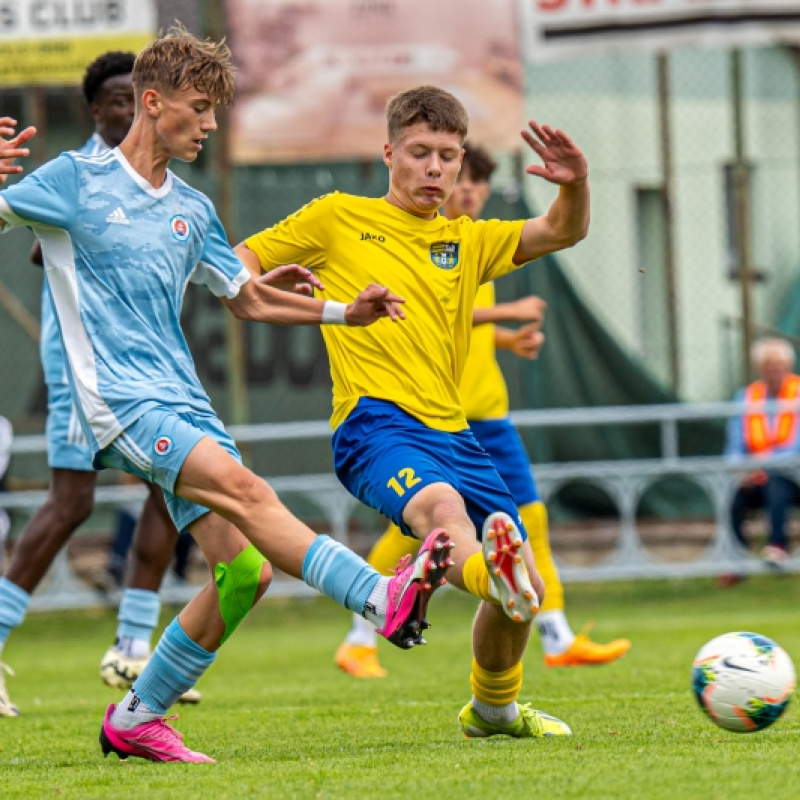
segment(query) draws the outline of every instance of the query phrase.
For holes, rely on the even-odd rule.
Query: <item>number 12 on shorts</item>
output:
[[[397,495],[402,497],[406,491],[421,482],[421,478],[416,477],[414,470],[411,468],[403,468],[398,471],[397,475],[389,479],[386,485],[397,493]]]

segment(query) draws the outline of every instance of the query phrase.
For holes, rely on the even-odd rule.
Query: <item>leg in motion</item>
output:
[[[148,496],[138,520],[131,549],[131,561],[118,611],[118,625],[114,642],[104,655],[100,665],[100,677],[106,685],[119,690],[129,689],[148,661],[151,651],[151,638],[159,619],[161,605],[158,592],[173,555],[177,531],[170,517],[161,488],[148,482]],[[196,688],[190,688],[178,700],[182,703],[199,703],[202,696]]]
[[[50,490],[46,502],[31,518],[19,536],[4,576],[0,580],[0,716],[17,716],[20,710],[9,698],[3,673],[13,674],[10,668],[1,662],[5,643],[14,629],[23,623],[32,593],[46,573],[56,556],[77,528],[92,513],[96,473],[69,469],[52,469]]]

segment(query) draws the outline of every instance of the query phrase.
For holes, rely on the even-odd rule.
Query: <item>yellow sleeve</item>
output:
[[[325,264],[328,245],[330,222],[335,212],[338,192],[322,196],[312,201],[280,222],[246,239],[245,244],[259,259],[263,271],[268,271],[276,267],[286,264],[296,263],[311,269],[321,269]]]
[[[474,240],[480,250],[476,261],[480,266],[481,273],[479,277],[479,283],[486,283],[513,271],[521,266],[513,263],[513,256],[518,247],[522,230],[526,220],[506,221],[495,220],[476,220],[473,231]]]

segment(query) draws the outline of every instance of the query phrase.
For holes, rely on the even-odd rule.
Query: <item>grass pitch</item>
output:
[[[327,600],[264,601],[221,652],[214,667],[199,684],[205,698],[199,707],[179,709],[179,726],[189,746],[216,757],[217,765],[157,764],[102,756],[96,739],[105,705],[119,696],[99,683],[98,662],[113,636],[116,621],[111,611],[34,614],[10,639],[3,656],[17,670],[7,687],[24,716],[0,720],[0,796],[4,800],[54,798],[215,798],[460,798],[647,798],[795,798],[800,796],[800,703],[795,702],[773,727],[757,734],[737,735],[716,728],[699,711],[689,689],[691,660],[704,641],[727,630],[754,630],[778,640],[800,666],[800,577],[763,576],[726,591],[718,591],[710,580],[567,586],[568,614],[575,629],[592,617],[597,641],[627,635],[635,643],[626,660],[606,667],[544,670],[535,634],[527,655],[523,699],[568,721],[575,735],[542,740],[464,739],[455,717],[469,697],[469,626],[475,603],[455,590],[434,599],[428,647],[405,653],[385,645],[381,651],[389,678],[359,682],[335,670],[331,657],[348,625],[348,617]]]

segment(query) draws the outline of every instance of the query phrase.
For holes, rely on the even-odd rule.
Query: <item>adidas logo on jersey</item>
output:
[[[130,225],[130,222],[121,207],[118,207],[107,216],[105,221],[108,223]]]

